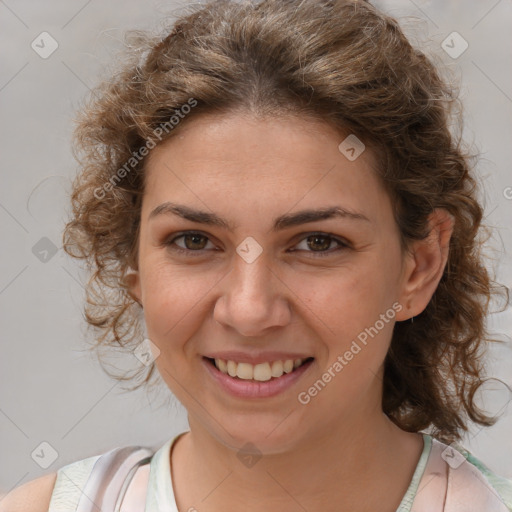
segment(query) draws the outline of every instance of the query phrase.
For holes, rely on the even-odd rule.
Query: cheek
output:
[[[319,360],[319,373],[306,383],[301,391],[311,399],[311,406],[319,411],[331,410],[334,402],[338,406],[331,411],[335,416],[364,402],[363,397],[374,389],[379,379],[378,375],[388,350],[393,328],[396,311],[393,307],[393,296],[388,293],[388,277],[382,272],[373,271],[368,266],[363,270],[353,269],[349,272],[340,272],[336,275],[325,276],[323,286],[319,286],[318,278],[315,283],[301,280],[302,291],[306,299],[307,309],[304,314],[309,318],[313,329],[320,340],[324,353]],[[307,287],[316,292],[307,294]]]
[[[365,264],[351,265],[323,275],[309,276],[301,276],[300,280],[295,279],[291,281],[298,283],[293,289],[301,300],[297,303],[305,304],[310,312],[307,316],[311,317],[313,312],[319,326],[323,325],[323,330],[331,336],[335,336],[338,340],[356,336],[362,330],[375,322],[393,303],[395,294],[393,286],[392,269],[385,273],[380,263],[374,264],[369,259]]]
[[[182,340],[187,339],[198,324],[198,315],[204,314],[205,300],[219,279],[206,273],[196,274],[189,268],[168,265],[156,262],[152,265],[149,261],[146,267],[147,271],[141,274],[144,306],[144,313],[149,337],[163,350],[171,349]]]
[[[302,302],[308,306],[303,313],[311,321],[310,325],[320,339],[325,352],[319,361],[322,372],[331,384],[318,402],[327,406],[331,400],[340,400],[347,403],[364,393],[372,384],[385,358],[391,337],[396,313],[392,306],[394,301],[393,284],[394,268],[384,268],[377,258],[369,256],[358,264],[340,269],[335,273],[301,279],[298,295],[306,299]]]

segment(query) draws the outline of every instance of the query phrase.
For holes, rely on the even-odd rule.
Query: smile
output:
[[[271,362],[265,362],[255,365],[244,362],[236,362],[231,360],[215,359],[213,361],[217,369],[223,373],[234,378],[236,377],[243,380],[252,380],[264,382],[275,378],[279,378],[284,374],[290,373],[312,358],[305,359],[295,359],[279,360]]]
[[[260,363],[255,365],[243,362],[238,363],[234,361],[203,357],[203,363],[208,373],[223,390],[234,396],[244,398],[264,398],[274,396],[288,389],[304,375],[311,367],[314,361],[313,357],[302,359],[277,361]]]

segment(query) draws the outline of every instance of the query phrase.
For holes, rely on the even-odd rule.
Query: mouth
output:
[[[205,360],[223,374],[239,380],[248,380],[260,382],[265,382],[280,379],[283,375],[292,373],[303,366],[313,361],[314,357],[309,357],[305,359],[296,359],[278,360],[270,362],[266,362],[254,365],[249,363],[220,359],[204,357]]]
[[[288,360],[276,362],[275,361],[253,365],[246,363],[237,363],[233,361],[220,360],[202,356],[204,366],[216,385],[222,390],[235,397],[247,399],[262,398],[268,398],[279,394],[290,388],[310,370],[315,360],[313,357],[299,360],[293,360],[292,364]]]

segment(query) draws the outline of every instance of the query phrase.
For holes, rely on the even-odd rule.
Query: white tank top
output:
[[[458,444],[448,446],[427,434],[423,434],[424,447],[409,486],[396,512],[512,512],[512,481],[494,474],[486,466]],[[90,477],[93,469],[106,454],[98,455],[72,463],[59,469],[48,512],[81,512],[87,510],[95,510],[93,503],[95,488]],[[175,441],[186,432],[182,432],[168,441],[150,457],[146,457],[145,462],[149,464],[149,477],[145,494],[145,509],[132,512],[178,512],[171,477],[170,452]],[[126,484],[117,500],[101,508],[102,512],[131,512],[129,504],[124,502],[120,508],[122,494],[130,481],[126,478]],[[145,453],[139,450],[139,458]]]

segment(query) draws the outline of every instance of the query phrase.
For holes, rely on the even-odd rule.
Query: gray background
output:
[[[0,0],[0,36],[2,51],[0,86],[1,132],[0,136],[2,185],[0,192],[1,266],[0,277],[1,352],[0,357],[0,495],[21,484],[77,460],[129,443],[156,447],[187,427],[185,411],[164,387],[154,395],[141,391],[124,394],[117,383],[107,377],[85,348],[85,325],[82,315],[84,273],[60,248],[70,180],[77,169],[69,148],[73,114],[88,91],[105,74],[114,54],[122,45],[124,30],[133,28],[159,30],[165,18],[186,2],[72,0],[68,1]],[[512,288],[512,178],[510,167],[512,159],[512,68],[511,64],[512,2],[505,0],[461,1],[388,0],[374,3],[400,19],[411,40],[448,67],[454,78],[461,80],[466,122],[465,136],[482,154],[478,172],[485,189],[486,223],[498,229],[487,247],[494,260],[498,280]],[[489,411],[502,414],[502,419],[491,429],[472,428],[463,444],[501,475],[512,477],[512,416],[509,391],[503,384],[488,384],[481,394],[481,401]],[[512,309],[490,316],[489,326],[506,344],[493,346],[488,356],[489,373],[512,386],[512,346],[506,333],[512,332]],[[454,60],[440,47],[443,40],[455,30],[470,44],[464,53]],[[46,30],[60,45],[51,56],[44,60],[31,47],[31,42]],[[49,443],[58,456],[46,470],[35,461],[47,461],[53,451],[41,442]],[[30,454],[43,450],[45,457]]]

